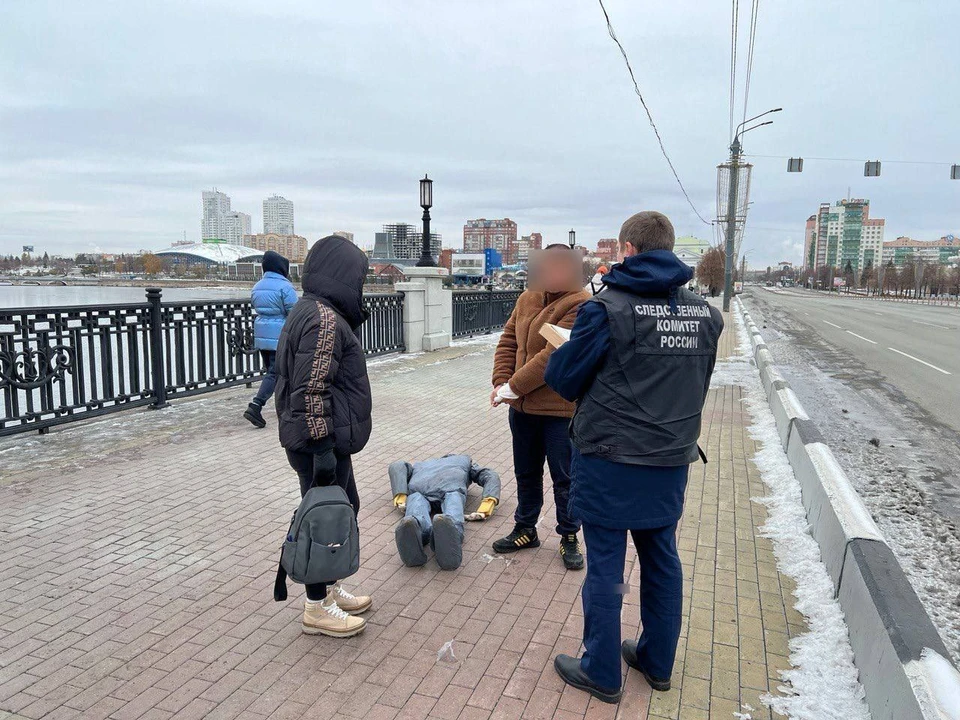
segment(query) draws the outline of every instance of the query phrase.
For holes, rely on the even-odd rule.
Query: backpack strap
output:
[[[700,459],[702,460],[703,464],[707,464],[708,462],[707,457],[704,452],[699,445],[697,445],[697,449]]]
[[[281,561],[278,565],[274,588],[274,600],[278,602],[282,602],[287,600],[287,590],[286,585],[287,573],[283,566]]]

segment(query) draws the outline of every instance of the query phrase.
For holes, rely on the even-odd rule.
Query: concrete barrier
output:
[[[775,420],[783,448],[787,451],[791,430],[796,419],[810,420],[791,387],[787,386],[770,393],[768,398]]]
[[[848,626],[851,645],[873,720],[960,720],[960,677],[939,635],[888,544],[823,437],[780,372],[762,338],[738,299],[738,305],[751,331],[751,344],[764,388],[775,419],[782,444],[801,487],[802,500],[813,536],[819,545],[822,560],[832,580]]]
[[[768,401],[771,395],[774,391],[788,387],[787,381],[782,375],[778,367],[772,362],[762,367],[760,373],[761,379]]]

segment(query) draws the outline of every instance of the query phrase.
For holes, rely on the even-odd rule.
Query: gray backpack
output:
[[[286,580],[288,575],[295,583],[308,584],[333,583],[355,574],[359,568],[359,533],[354,509],[341,486],[317,486],[308,490],[292,519],[288,533],[283,544],[274,590],[274,600],[283,601],[287,599]]]

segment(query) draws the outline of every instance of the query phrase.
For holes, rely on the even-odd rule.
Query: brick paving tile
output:
[[[0,441],[0,450],[29,445],[29,462],[10,463],[18,452],[0,452],[0,539],[7,551],[0,560],[0,717],[105,718],[272,718],[330,717],[483,720],[495,718],[728,718],[750,703],[754,718],[770,716],[756,698],[782,683],[778,673],[790,667],[788,639],[806,628],[794,605],[792,582],[778,573],[770,541],[758,535],[767,510],[750,499],[763,493],[740,387],[722,386],[709,391],[701,441],[711,463],[692,467],[678,542],[684,566],[684,618],[672,691],[655,694],[636,673],[626,673],[620,706],[607,706],[562,684],[551,666],[556,653],[579,654],[583,619],[579,595],[584,573],[564,572],[552,526],[552,495],[545,493],[542,548],[491,560],[490,543],[510,530],[517,499],[505,412],[486,407],[492,347],[482,340],[428,355],[371,363],[375,427],[369,446],[353,463],[361,496],[362,565],[346,587],[375,596],[366,633],[348,640],[302,636],[299,627],[301,591],[294,587],[288,603],[273,603],[271,589],[279,538],[298,500],[297,483],[277,442],[275,421],[268,412],[268,430],[256,431],[240,417],[250,391],[228,390],[174,404],[162,413],[130,412],[52,432],[41,439],[14,437]],[[396,555],[392,532],[399,517],[390,502],[386,466],[395,459],[414,460],[461,451],[502,472],[502,502],[491,520],[467,525],[463,565],[455,572],[441,572],[432,560],[424,568],[403,568]],[[634,589],[625,599],[622,624],[625,637],[639,632],[638,565],[633,556],[624,570]],[[456,662],[439,663],[436,651],[453,639]],[[733,332],[721,338],[721,358],[734,352]],[[216,481],[230,477],[230,493]],[[480,500],[473,490],[468,510]]]

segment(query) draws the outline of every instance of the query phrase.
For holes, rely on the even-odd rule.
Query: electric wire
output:
[[[732,139],[734,128],[735,106],[736,78],[739,11],[738,0],[731,0],[732,4],[731,25],[731,55],[730,78],[729,121],[730,123],[729,134]]]
[[[611,38],[617,45],[624,60],[636,93],[646,113],[649,123],[655,134],[662,154],[668,165],[688,204],[699,219],[705,224],[709,225],[713,224],[702,216],[690,198],[667,152],[651,113],[643,97],[627,54],[617,36],[607,11],[602,0],[598,0],[606,21],[608,32]]]
[[[751,10],[751,16],[748,47],[748,54],[745,83],[743,110],[743,121],[746,122],[747,113],[754,54],[759,5],[759,0],[753,0]]]

